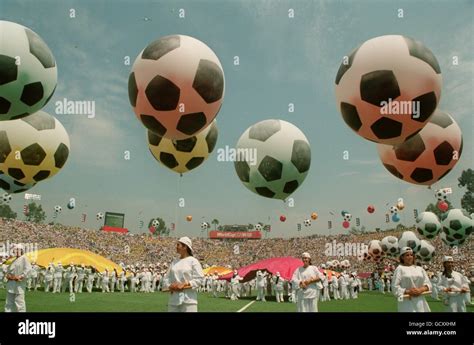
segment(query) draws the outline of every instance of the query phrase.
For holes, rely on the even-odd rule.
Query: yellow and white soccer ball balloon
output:
[[[149,149],[155,159],[168,168],[180,174],[185,173],[201,165],[209,156],[216,144],[218,136],[218,129],[214,120],[211,125],[203,131],[196,135],[190,138],[181,140],[173,140],[165,138],[148,131],[148,139]]]

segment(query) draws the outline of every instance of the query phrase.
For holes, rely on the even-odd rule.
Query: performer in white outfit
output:
[[[59,293],[61,292],[62,280],[63,272],[64,270],[61,262],[58,262],[55,268],[54,267],[54,271],[53,278],[54,276],[53,285],[53,293]]]
[[[273,282],[276,299],[277,303],[284,302],[284,286],[285,280],[281,277],[280,272],[276,272],[276,275]]]
[[[85,269],[86,276],[86,280],[87,278],[86,285],[86,289],[88,293],[91,293],[93,288],[93,284],[95,279],[96,274],[94,268],[89,267]]]
[[[168,304],[168,312],[198,312],[197,290],[203,283],[204,274],[200,263],[193,255],[192,242],[189,237],[181,237],[178,241],[176,248],[177,253],[180,255],[180,259],[175,259],[171,264],[169,269],[165,276],[164,288],[170,290],[170,296]]]
[[[238,275],[238,271],[234,269],[233,276],[231,279],[231,300],[238,300],[238,299],[240,296],[240,290],[239,292],[240,286],[240,282],[243,278]]]
[[[81,266],[77,268],[77,278],[75,286],[75,292],[78,293],[82,293],[84,282],[85,276],[86,274],[85,269],[85,265],[83,264],[81,264]]]
[[[257,296],[256,300],[266,302],[265,296],[266,276],[267,275],[266,271],[262,272],[263,271],[258,270],[256,276],[256,282]]]
[[[423,293],[431,291],[431,284],[426,272],[422,267],[414,265],[414,255],[412,249],[409,247],[403,247],[400,252],[400,265],[395,269],[392,280],[392,291],[398,300],[398,312],[429,312],[431,311],[423,295]]]
[[[443,259],[444,270],[441,276],[439,285],[438,286],[440,291],[444,296],[444,302],[447,312],[466,312],[466,302],[465,295],[467,294],[470,296],[469,282],[465,276],[460,273],[453,270],[454,266],[454,259],[450,256],[445,256]]]
[[[49,292],[49,290],[53,288],[54,268],[54,267],[53,263],[50,263],[48,267],[44,273],[44,290],[45,292]]]
[[[296,269],[293,275],[292,280],[293,286],[297,289],[296,293],[297,303],[297,312],[318,312],[317,300],[318,294],[317,296],[318,282],[322,286],[321,281],[324,277],[316,266],[311,265],[311,257],[309,253],[306,252],[302,254],[303,266]]]
[[[337,300],[340,299],[339,292],[338,278],[337,278],[335,274],[333,274],[331,278],[331,281],[330,288],[332,291],[333,295],[333,299]]]
[[[101,279],[102,289],[102,293],[109,292],[110,292],[109,287],[109,273],[107,269],[105,269],[101,276],[102,280]]]
[[[23,245],[19,244],[14,247],[15,259],[8,267],[6,275],[7,280],[5,312],[26,312],[25,295],[26,277],[31,269],[30,263],[28,259],[24,254],[24,250]]]

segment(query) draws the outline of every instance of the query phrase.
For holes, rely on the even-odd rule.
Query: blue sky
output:
[[[31,28],[43,38],[54,54],[58,67],[58,87],[45,111],[55,116],[54,102],[66,98],[72,100],[95,100],[97,117],[89,120],[85,115],[56,115],[71,136],[71,152],[68,162],[58,175],[37,185],[31,192],[42,195],[42,204],[51,218],[54,205],[63,205],[63,212],[58,219],[61,223],[99,228],[95,213],[108,211],[125,213],[125,226],[134,232],[147,231],[138,229],[139,221],[161,215],[167,223],[177,222],[176,235],[199,236],[201,220],[217,218],[222,224],[269,222],[273,225],[270,236],[283,237],[344,232],[340,210],[348,210],[368,228],[386,227],[385,214],[398,197],[403,197],[407,208],[401,215],[403,224],[413,224],[412,208],[423,209],[430,202],[434,202],[434,188],[454,187],[452,200],[457,207],[463,192],[456,187],[462,169],[473,168],[473,117],[474,61],[473,57],[474,5],[472,1],[213,1],[19,1],[1,0],[0,19],[16,22]],[[464,134],[464,153],[454,170],[431,190],[406,183],[391,176],[379,162],[375,145],[354,134],[343,121],[336,106],[334,91],[334,79],[342,57],[365,40],[385,34],[401,34],[413,37],[425,43],[437,57],[443,74],[442,98],[439,107],[453,115]],[[148,151],[144,128],[136,118],[128,101],[127,81],[131,66],[123,65],[124,57],[129,55],[132,61],[147,44],[157,38],[168,34],[183,34],[195,37],[206,43],[218,56],[225,71],[226,91],[223,106],[217,118],[219,137],[215,151],[202,166],[181,178],[155,161]],[[263,198],[247,190],[236,176],[232,162],[217,162],[217,149],[235,145],[239,137],[251,125],[267,118],[277,118],[291,122],[303,130],[312,147],[312,165],[305,182],[294,194],[295,205],[292,209],[280,201]],[[309,227],[298,233],[295,226],[315,211],[320,217]],[[24,199],[19,194],[10,204],[20,214]],[[65,208],[70,197],[76,197],[77,207],[71,211]],[[377,212],[370,216],[365,210],[368,204],[375,204]],[[185,199],[185,208],[176,207],[179,196]],[[459,56],[460,65],[451,65],[453,55]],[[88,213],[88,222],[80,223],[81,213]],[[233,66],[233,56],[240,56],[240,66]],[[288,113],[288,103],[295,103],[295,113]],[[295,9],[295,18],[288,19],[289,8]],[[343,160],[343,150],[349,150],[350,160]],[[277,218],[284,213],[288,220],[281,224]],[[76,9],[76,18],[69,18],[70,8]],[[404,18],[397,18],[398,8],[404,9]],[[181,20],[178,15],[181,7],[187,16]],[[125,150],[130,151],[131,160],[124,160]],[[190,214],[194,220],[189,224],[183,219]],[[328,219],[333,221],[333,229],[327,230]]]

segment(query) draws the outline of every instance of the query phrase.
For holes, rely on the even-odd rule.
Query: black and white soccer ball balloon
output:
[[[307,227],[311,226],[311,219],[305,219],[304,221],[304,225]]]
[[[1,20],[0,25],[0,121],[19,119],[41,110],[48,102],[54,93],[57,83],[57,68],[54,56],[40,36],[30,29],[19,24]]]
[[[400,251],[398,243],[398,239],[394,236],[385,236],[380,242],[381,247],[385,255],[392,257],[396,257],[398,256]]]
[[[433,239],[438,235],[442,228],[441,222],[439,220],[436,214],[429,212],[421,212],[416,219],[416,228],[418,233],[423,236],[429,239]]]
[[[444,233],[445,243],[456,245],[460,245],[464,243],[468,236],[473,232],[474,220],[470,218],[470,215],[463,209],[452,209],[442,214],[441,219],[441,223],[443,228],[441,233]]]
[[[399,249],[401,249],[405,247],[410,247],[413,251],[415,254],[419,251],[421,244],[421,242],[413,231],[404,231],[398,240]]]
[[[349,213],[345,213],[343,218],[345,219],[343,220],[350,222],[352,219],[352,215]]]
[[[438,201],[447,201],[448,199],[448,194],[445,189],[440,189],[435,192],[435,197],[436,197]]]
[[[391,206],[390,209],[390,213],[393,214],[398,214],[399,210],[396,206]]]
[[[55,207],[54,205],[54,209],[55,213],[61,213],[62,211],[62,207],[60,205],[56,205]]]
[[[201,229],[203,230],[207,230],[209,228],[209,224],[206,222],[202,222],[201,225]]]
[[[425,240],[421,240],[420,246],[420,250],[416,253],[416,259],[422,262],[423,263],[428,263],[431,261],[435,254],[435,247],[429,242]]]
[[[255,230],[260,231],[262,230],[262,225],[260,224],[256,224],[255,226]]]
[[[104,217],[104,216],[103,212],[98,212],[96,215],[96,219],[98,220],[102,220]]]
[[[294,125],[283,120],[269,119],[255,124],[248,128],[242,135],[237,144],[238,156],[234,164],[237,175],[246,188],[255,193],[264,197],[284,200],[292,194],[303,182],[308,174],[311,162],[311,151],[309,143],[303,132]]]
[[[153,219],[151,225],[152,227],[157,228],[159,227],[160,223],[158,219]]]
[[[12,199],[11,195],[7,193],[3,193],[5,194],[2,194],[2,199],[1,199],[3,203],[9,203]]]

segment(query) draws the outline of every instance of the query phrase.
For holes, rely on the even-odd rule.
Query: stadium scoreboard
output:
[[[125,214],[121,213],[107,212],[105,214],[105,220],[104,225],[107,226],[117,228],[123,228],[124,226],[124,220]]]

